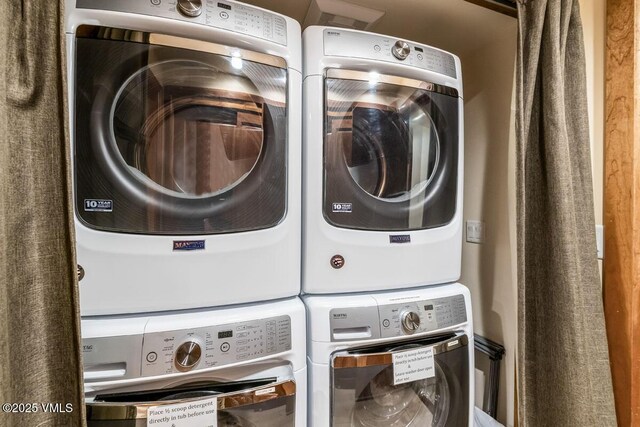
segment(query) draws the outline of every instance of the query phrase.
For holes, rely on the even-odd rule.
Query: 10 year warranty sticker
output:
[[[429,378],[434,377],[435,373],[433,347],[426,347],[413,350],[404,351],[393,353],[392,358],[394,377],[394,385],[402,384]]]

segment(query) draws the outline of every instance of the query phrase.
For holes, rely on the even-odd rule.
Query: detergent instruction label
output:
[[[210,399],[195,400],[184,403],[162,405],[149,407],[147,411],[147,427],[190,427],[194,426],[207,427],[217,427],[217,398],[208,398]]]
[[[429,378],[434,377],[435,373],[433,347],[415,349],[393,353],[392,357],[394,376],[394,385],[402,384]]]

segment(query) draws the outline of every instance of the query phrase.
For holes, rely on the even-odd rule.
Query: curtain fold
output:
[[[64,0],[44,1],[25,0],[0,2],[0,157],[0,404],[14,403],[27,405],[8,407],[3,405],[0,414],[0,426],[84,426],[84,415],[75,255],[67,121],[64,31]],[[62,405],[55,407],[41,406],[48,403]]]
[[[516,173],[518,258],[518,372],[519,420],[523,426],[616,426],[616,422],[595,240],[595,226],[587,109],[584,46],[578,0],[520,0],[517,62]]]

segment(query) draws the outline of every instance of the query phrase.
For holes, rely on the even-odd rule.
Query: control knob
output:
[[[416,332],[419,328],[421,323],[420,316],[416,312],[412,311],[406,311],[401,313],[400,317],[401,323],[402,328],[406,334],[412,334]]]
[[[411,50],[409,45],[407,42],[398,40],[396,42],[391,49],[392,53],[397,59],[401,60],[405,60],[409,55]]]
[[[178,0],[177,4],[179,12],[183,15],[187,17],[195,17],[199,16],[202,12],[202,0]]]
[[[180,345],[176,351],[174,359],[176,368],[180,371],[183,372],[191,370],[199,362],[201,355],[201,348],[199,344],[193,341],[187,341]]]

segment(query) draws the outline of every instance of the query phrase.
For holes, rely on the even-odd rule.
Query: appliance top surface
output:
[[[77,0],[75,9],[119,12],[129,14],[164,18],[203,25],[242,34],[286,46],[289,37],[295,37],[295,34],[288,34],[288,21],[294,22],[291,18],[253,6],[230,0],[114,0],[107,1],[101,0]]]
[[[348,29],[327,27],[310,27],[305,30],[305,44],[317,46],[320,40],[322,45],[322,54],[327,57],[350,58],[355,61],[361,59],[407,66],[444,75],[452,79],[460,79],[460,61],[455,55],[434,47],[390,36]],[[308,61],[310,56],[317,57],[319,49],[311,49],[304,51]]]

